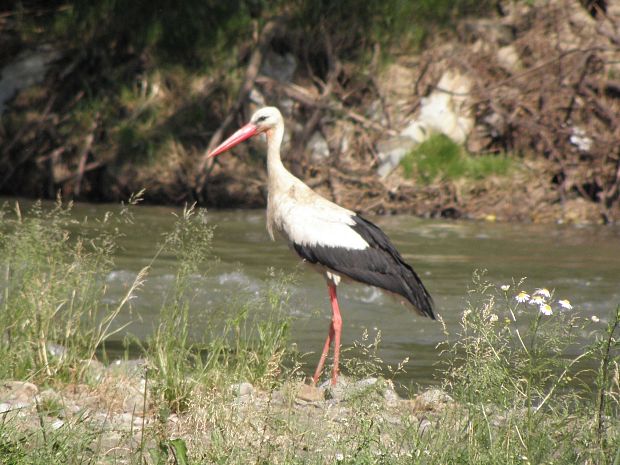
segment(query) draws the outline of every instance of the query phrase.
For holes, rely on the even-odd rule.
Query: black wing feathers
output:
[[[372,285],[403,296],[423,315],[435,319],[432,298],[411,266],[406,263],[383,231],[371,222],[358,215],[352,217],[355,223],[352,228],[369,244],[369,248],[362,250],[354,250],[344,247],[329,247],[317,245],[310,246],[293,243],[294,250],[304,259],[313,264],[319,263],[334,271],[347,276],[352,279]]]

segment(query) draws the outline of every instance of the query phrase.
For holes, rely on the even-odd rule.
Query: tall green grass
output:
[[[0,309],[0,357],[4,362],[0,364],[0,378],[30,379],[39,383],[54,378],[76,381],[83,375],[88,363],[106,340],[124,329],[114,323],[119,313],[126,310],[130,299],[143,283],[144,271],[139,273],[123,298],[115,305],[103,304],[107,290],[104,278],[113,266],[113,257],[120,234],[119,226],[130,220],[128,207],[123,208],[118,215],[108,214],[94,223],[95,234],[85,234],[79,231],[90,230],[90,220],[78,221],[71,216],[72,203],[64,204],[59,200],[53,208],[45,209],[38,202],[24,215],[17,203],[11,213],[6,205],[2,210],[2,233],[0,237],[0,265],[2,269],[2,299]]]
[[[270,385],[280,372],[288,341],[288,319],[284,308],[289,295],[287,288],[291,278],[277,275],[272,270],[268,288],[254,299],[247,301],[231,300],[225,314],[214,313],[212,309],[203,309],[209,315],[203,336],[191,338],[190,331],[193,317],[189,314],[190,305],[197,297],[198,293],[191,276],[204,269],[204,264],[213,258],[211,254],[212,229],[206,225],[206,212],[187,207],[176,221],[174,229],[164,237],[160,252],[165,252],[176,259],[176,274],[173,288],[165,298],[160,311],[159,324],[153,336],[145,346],[145,353],[155,371],[154,378],[154,389],[166,406],[174,411],[182,411],[186,409],[196,386],[212,387],[230,383],[247,381],[261,385]]]

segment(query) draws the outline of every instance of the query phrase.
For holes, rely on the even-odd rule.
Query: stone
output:
[[[106,372],[106,368],[104,364],[100,361],[93,359],[85,360],[81,362],[83,371],[86,379],[92,382],[100,382],[104,377]]]
[[[273,405],[286,405],[287,401],[286,397],[282,391],[280,390],[276,390],[278,391],[273,391],[271,394],[271,398],[270,403]]]
[[[329,147],[327,142],[321,133],[317,131],[313,133],[308,142],[307,147],[311,155],[313,161],[318,162],[323,161],[328,158],[330,154]]]
[[[234,384],[230,386],[230,389],[233,394],[238,397],[249,396],[254,393],[254,388],[252,384],[248,382],[242,382],[240,383]]]
[[[472,84],[470,79],[465,75],[455,71],[447,71],[442,76],[438,83],[436,88],[429,96],[422,99],[420,112],[417,118],[409,122],[399,136],[383,139],[377,143],[377,149],[379,161],[378,174],[384,178],[396,168],[404,156],[435,133],[441,133],[447,136],[455,142],[460,144],[464,143],[474,127],[475,120],[470,111],[469,96]]]
[[[38,387],[32,383],[20,381],[5,381],[0,386],[0,401],[9,403],[14,406],[18,404],[22,406],[27,406],[34,402],[35,397],[39,392]]]
[[[464,143],[472,129],[475,121],[470,111],[469,104],[469,95],[472,85],[471,80],[465,75],[455,71],[446,71],[437,84],[437,88],[427,97],[422,100],[421,108],[418,121],[432,132],[442,133],[457,143]]]
[[[64,346],[50,342],[47,342],[46,345],[47,352],[53,357],[61,360],[65,358],[67,351],[67,350]]]
[[[132,413],[136,415],[142,415],[145,407],[145,402],[144,393],[133,389],[130,390],[134,392],[127,393],[129,394],[123,398],[123,411],[127,413]],[[146,403],[146,407],[148,408],[149,399],[147,394]]]
[[[351,398],[361,394],[370,388],[376,385],[378,381],[378,379],[374,377],[367,378],[354,382],[349,382],[345,377],[340,376],[336,385],[332,385],[327,382],[326,387],[326,396],[331,400],[338,402],[349,400]]]
[[[571,127],[571,134],[569,138],[569,142],[578,149],[583,152],[587,152],[591,150],[593,143],[592,139],[588,136],[586,132],[583,128],[577,126]]]
[[[59,52],[48,46],[34,51],[26,51],[20,54],[9,64],[0,70],[0,115],[4,112],[7,102],[20,90],[42,82],[44,78],[50,63],[60,56]]]
[[[302,384],[296,394],[296,398],[305,401],[312,402],[323,401],[325,398],[325,390],[315,386]]]
[[[422,123],[418,121],[412,121],[400,134],[401,136],[411,138],[416,144],[420,144],[429,138],[430,132],[428,128]]]
[[[413,149],[417,145],[416,141],[409,137],[400,136],[397,136],[382,140],[377,143],[377,147],[378,157],[380,162],[378,170],[378,174],[382,177],[386,177],[390,173],[399,166],[399,164],[403,157]]]
[[[523,67],[521,62],[520,57],[514,45],[506,45],[508,46],[501,47],[497,50],[496,57],[498,62],[501,67],[510,72],[514,72],[519,71]]]
[[[393,406],[398,405],[401,399],[395,389],[392,381],[388,380],[385,387],[383,392],[383,396],[388,406]]]
[[[262,63],[260,72],[264,75],[270,77],[283,83],[287,83],[292,81],[297,65],[295,57],[290,52],[283,55],[270,51],[266,55]]]
[[[434,388],[423,392],[414,398],[411,402],[414,411],[437,411],[443,409],[446,405],[454,402],[454,400],[444,391],[440,389]]]
[[[419,424],[418,429],[419,434],[422,435],[428,432],[432,429],[432,423],[427,419],[422,419]]]
[[[65,423],[64,421],[60,419],[57,419],[53,421],[50,426],[54,430],[60,429]]]
[[[131,377],[142,376],[146,368],[146,360],[142,359],[138,359],[124,360],[118,359],[120,360],[116,360],[109,365],[107,369],[108,373],[113,376],[118,376],[122,375],[124,376]]]

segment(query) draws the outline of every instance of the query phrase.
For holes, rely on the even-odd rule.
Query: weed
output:
[[[442,463],[449,463],[457,457],[465,458],[468,463],[545,463],[551,460],[555,463],[611,463],[612,446],[592,447],[600,436],[617,435],[619,426],[616,421],[601,433],[591,421],[596,410],[590,388],[591,372],[583,367],[599,359],[602,365],[610,366],[602,354],[608,353],[606,339],[601,338],[596,346],[584,347],[576,356],[566,356],[577,343],[577,333],[592,329],[591,321],[575,314],[568,300],[556,300],[548,289],[538,289],[531,293],[523,291],[524,281],[516,282],[499,287],[485,280],[483,273],[474,275],[474,286],[470,293],[470,300],[461,320],[461,331],[450,345],[444,387],[462,403],[462,416],[468,420],[462,439],[449,449],[432,455]],[[601,368],[598,375],[606,378],[604,398],[614,400],[612,409],[617,416],[618,405],[616,394],[610,395],[608,374]],[[515,297],[509,289],[521,290]],[[612,334],[615,329],[610,326],[606,334]]]

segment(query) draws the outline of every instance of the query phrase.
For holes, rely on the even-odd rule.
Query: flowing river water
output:
[[[530,291],[544,287],[553,290],[556,299],[569,299],[575,310],[588,317],[597,316],[602,326],[620,300],[620,228],[607,226],[542,225],[433,220],[425,220],[402,215],[372,218],[390,237],[405,258],[420,275],[432,295],[450,333],[456,334],[475,270],[487,270],[485,278],[499,286],[526,277],[525,283],[517,290],[513,284],[508,294],[511,299],[520,288]],[[199,292],[191,307],[194,333],[199,334],[205,312],[216,311],[223,315],[238,302],[257,294],[270,282],[270,267],[286,274],[297,273],[287,310],[291,315],[291,337],[301,353],[311,353],[304,358],[307,372],[313,369],[325,338],[331,315],[324,279],[308,267],[299,266],[299,260],[284,243],[270,241],[265,228],[265,215],[263,210],[226,211],[210,210],[207,215],[208,223],[214,226],[213,253],[218,259],[193,280]],[[437,382],[434,376],[440,350],[435,346],[446,338],[440,323],[415,315],[395,300],[368,286],[346,283],[339,285],[339,297],[343,318],[343,347],[351,347],[355,341],[360,341],[365,328],[371,341],[380,330],[381,338],[378,354],[386,365],[395,365],[407,357],[411,360],[397,379],[404,384],[428,385]],[[135,223],[126,228],[114,271],[107,276],[110,303],[121,297],[140,269],[150,262],[163,235],[172,229],[176,216],[182,210],[172,207],[141,206],[134,209]],[[132,321],[126,331],[140,338],[146,338],[156,325],[162,301],[173,279],[174,258],[162,256],[153,269],[144,288],[132,303],[132,312],[121,315],[120,323]],[[116,206],[78,203],[73,211],[77,219],[99,217]]]

